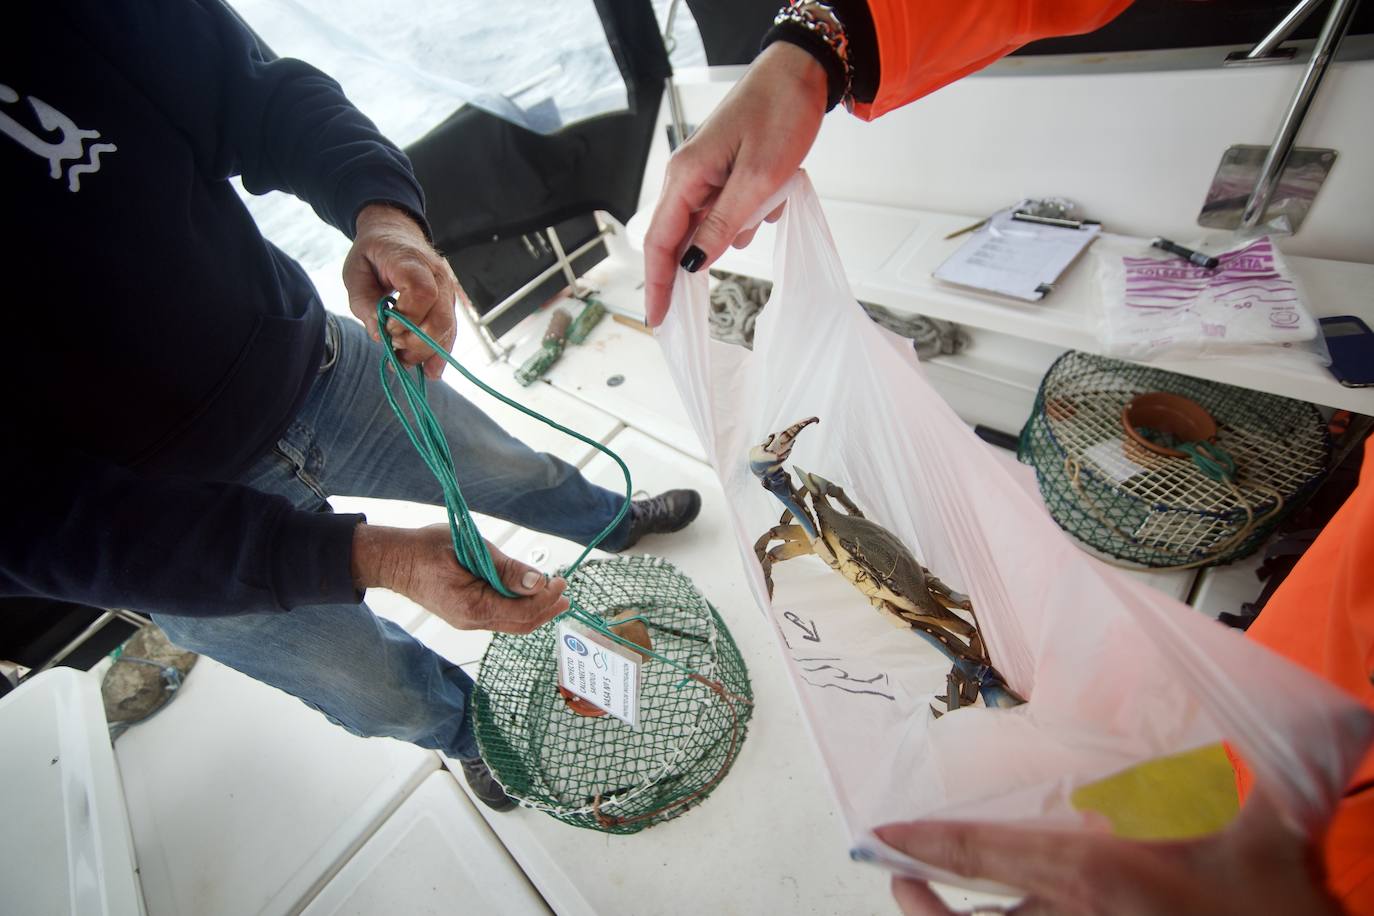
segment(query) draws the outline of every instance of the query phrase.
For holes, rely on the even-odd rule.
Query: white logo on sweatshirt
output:
[[[67,178],[69,191],[78,192],[80,188],[80,175],[99,171],[101,154],[117,151],[115,144],[105,142],[85,144],[100,138],[99,131],[81,129],[66,115],[34,96],[28,96],[27,100],[44,131],[60,133],[56,141],[46,141],[0,110],[0,131],[25,148],[49,161],[51,179]],[[7,85],[0,84],[0,103],[14,104],[20,100],[19,94]],[[63,161],[76,160],[72,165],[64,170]]]

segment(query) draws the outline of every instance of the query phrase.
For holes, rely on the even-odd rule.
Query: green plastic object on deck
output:
[[[606,307],[595,297],[587,296],[584,307],[568,329],[566,337],[568,343],[580,345],[585,342],[590,333],[606,315]]]
[[[563,351],[571,322],[571,318],[568,312],[560,307],[555,309],[551,316],[539,349],[524,362],[515,372],[515,378],[520,385],[528,386],[544,375],[560,357]]]
[[[558,361],[567,345],[584,343],[591,332],[606,315],[605,306],[597,299],[588,296],[582,309],[575,320],[571,320],[567,312],[560,307],[554,310],[539,349],[526,360],[515,372],[516,381],[523,386],[528,386],[541,377]]]

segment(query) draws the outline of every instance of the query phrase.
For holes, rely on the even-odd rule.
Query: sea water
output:
[[[400,147],[416,140],[464,104],[475,104],[534,130],[547,132],[590,116],[622,109],[626,103],[625,89],[591,0],[503,0],[499,4],[472,0],[390,0],[385,5],[363,0],[231,0],[236,11],[278,55],[304,59],[339,81],[349,99]],[[285,193],[250,196],[238,186],[264,235],[313,273],[336,265],[348,250],[348,239],[319,220],[308,205]],[[685,2],[680,4],[675,22],[672,61],[676,68],[705,65],[703,47]],[[652,0],[662,25],[671,0]]]

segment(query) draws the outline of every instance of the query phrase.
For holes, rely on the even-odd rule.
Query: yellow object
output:
[[[1134,839],[1183,839],[1213,833],[1228,825],[1240,810],[1233,771],[1220,743],[1180,754],[1151,760],[1077,789],[1072,796],[1073,805],[1080,811],[1094,811],[1108,818],[1116,836]]]

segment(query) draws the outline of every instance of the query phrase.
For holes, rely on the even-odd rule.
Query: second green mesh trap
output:
[[[1043,379],[1031,416],[1021,433],[1019,458],[1035,468],[1042,497],[1057,523],[1076,538],[1108,556],[1148,567],[1202,566],[1229,562],[1252,553],[1286,514],[1312,491],[1325,474],[1330,442],[1321,416],[1312,404],[1071,350],[1058,359]],[[1155,392],[1177,395],[1196,403],[1216,421],[1216,444],[1235,460],[1234,481],[1213,480],[1189,458],[1162,457],[1137,446],[1123,426],[1123,408],[1137,396]]]

